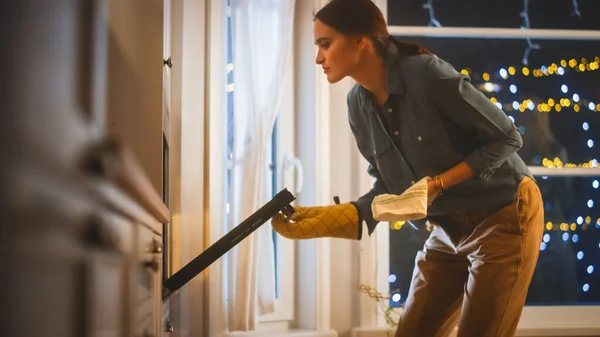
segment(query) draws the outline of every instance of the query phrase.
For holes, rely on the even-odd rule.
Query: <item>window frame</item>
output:
[[[600,315],[600,305],[585,305],[583,306],[525,306],[517,330],[517,336],[533,336],[596,335],[600,333],[600,323],[597,319]],[[388,26],[389,33],[395,36],[429,37],[444,38],[475,38],[520,39],[533,38],[537,39],[600,40],[600,31],[505,28],[480,28],[408,26]],[[361,243],[360,275],[359,276],[361,284],[373,284],[380,291],[389,291],[389,226],[379,224],[372,236],[373,244]],[[373,333],[381,333],[381,328],[389,327],[385,320],[384,308],[379,305],[374,305],[375,300],[371,298],[361,299],[361,316],[362,328],[356,329],[356,333],[363,333],[368,325],[373,326]],[[533,176],[549,176],[600,177],[600,168],[572,168],[554,169],[530,166]],[[373,0],[377,4],[387,19],[387,0]],[[402,308],[393,308],[394,317],[399,317],[402,312]],[[376,275],[374,281],[372,275]]]

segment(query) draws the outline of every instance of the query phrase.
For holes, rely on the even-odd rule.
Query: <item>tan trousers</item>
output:
[[[514,336],[521,315],[529,285],[537,262],[544,225],[544,216],[542,198],[536,183],[527,176],[519,186],[515,202],[496,212],[480,212],[464,214],[457,214],[429,219],[433,226],[432,233],[417,256],[410,289],[395,337],[411,337],[448,336],[458,323],[458,337]]]

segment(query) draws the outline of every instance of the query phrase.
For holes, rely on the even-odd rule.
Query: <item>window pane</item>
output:
[[[518,28],[523,25],[523,20],[520,14],[523,10],[523,0],[486,1],[476,0],[461,0],[460,3],[450,0],[432,0],[435,19],[443,26],[450,27],[484,27],[507,28]],[[600,9],[600,1],[590,0],[566,1],[529,1],[529,10],[530,28],[551,29],[576,29],[595,30],[600,29],[600,22],[597,18],[597,14]],[[387,7],[389,25],[416,26],[428,26],[430,22],[429,10],[424,5],[428,2],[425,0],[388,0]],[[582,16],[573,15],[575,8]]]
[[[546,41],[542,50],[531,54],[529,72],[525,77],[520,61],[527,42],[518,40],[469,39],[408,39],[423,45],[454,65],[458,70],[468,69],[474,85],[502,107],[519,128],[525,144],[519,153],[529,166],[566,166],[570,163],[577,165],[594,166],[600,158],[600,109],[597,105],[600,101],[600,72],[595,65],[600,51],[598,44],[580,41]],[[531,305],[600,304],[600,206],[600,177],[541,177],[537,178],[544,200],[546,229],[538,263],[527,301]],[[390,301],[394,307],[404,303],[409,288],[416,252],[421,249],[429,233],[424,227],[416,230],[407,224],[390,226],[390,290],[399,294]],[[533,76],[534,70],[542,75]],[[567,64],[561,65],[563,58]]]
[[[593,187],[593,182],[598,178],[539,177],[538,181],[544,200],[546,225],[537,266],[526,303],[539,305],[548,304],[600,304],[600,213],[597,206],[588,207],[588,200],[600,201],[598,190]]]

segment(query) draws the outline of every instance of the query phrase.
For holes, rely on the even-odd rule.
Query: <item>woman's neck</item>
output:
[[[358,65],[352,77],[354,80],[374,95],[379,106],[382,106],[388,98],[387,85],[386,86],[387,75],[385,71],[384,61],[383,58],[376,54],[375,50],[370,50],[365,56]]]

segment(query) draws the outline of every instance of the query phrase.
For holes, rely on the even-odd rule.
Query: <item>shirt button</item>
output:
[[[388,112],[392,113],[391,112],[394,110],[392,108],[388,108]]]
[[[399,134],[399,132],[398,131],[394,131],[394,135],[398,136]]]
[[[420,136],[417,137],[418,141],[422,141],[422,137]]]

